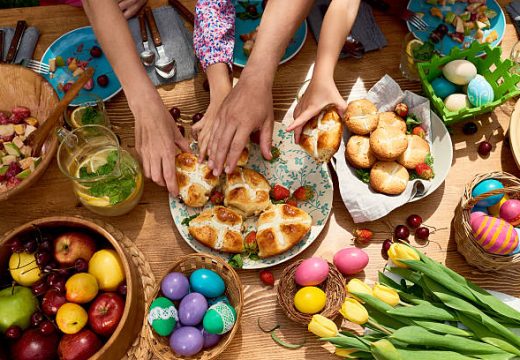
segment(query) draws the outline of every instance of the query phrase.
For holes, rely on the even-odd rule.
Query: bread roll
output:
[[[377,127],[391,127],[399,129],[403,134],[406,133],[406,129],[407,129],[405,121],[394,112],[383,112],[378,114],[378,123]]]
[[[404,153],[400,155],[397,161],[402,165],[408,169],[414,169],[418,165],[425,162],[427,155],[430,154],[430,147],[428,142],[424,139],[416,135],[407,135],[408,143],[407,148]]]
[[[191,153],[181,153],[176,156],[176,169],[177,181],[179,188],[179,195],[186,205],[192,207],[201,207],[205,205],[209,199],[210,192],[219,184],[219,178],[214,176],[205,162],[199,164],[197,156]]]
[[[390,162],[378,161],[372,168],[370,174],[370,184],[373,189],[378,192],[390,195],[396,195],[400,194],[405,190],[409,180],[409,173],[404,167],[396,162]]]
[[[247,165],[249,158],[249,143],[243,150],[237,163],[237,166],[243,167],[243,166]]]
[[[373,131],[377,126],[378,120],[377,109],[373,103],[366,99],[359,100],[356,100],[349,103],[345,115],[345,124],[351,133],[359,135],[366,135]]]
[[[347,143],[345,152],[345,156],[347,160],[353,167],[365,169],[371,168],[377,160],[370,147],[370,141],[368,137],[356,135],[352,135],[349,139]]]
[[[226,181],[224,185],[224,204],[236,211],[244,217],[256,216],[270,206],[271,202],[269,196],[270,186],[266,179],[259,173],[251,169],[237,167],[234,172],[226,176]]]
[[[381,128],[377,128],[370,136],[370,146],[373,153],[379,160],[388,161],[396,160],[407,148],[408,142],[406,135],[402,133],[399,129],[392,127],[387,128],[383,127]]]
[[[319,162],[328,162],[337,151],[340,146],[343,128],[341,120],[334,108],[321,111],[320,114],[314,117],[305,124],[300,140],[300,145],[315,159]]]

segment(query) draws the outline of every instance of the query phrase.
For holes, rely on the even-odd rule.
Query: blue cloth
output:
[[[40,35],[39,31],[34,27],[28,27],[25,31],[22,38],[14,63],[21,63],[22,59],[31,59],[33,55],[34,51]],[[4,52],[2,55],[2,59],[5,60],[13,37],[15,32],[15,28],[4,28],[0,27],[0,30],[4,30]]]

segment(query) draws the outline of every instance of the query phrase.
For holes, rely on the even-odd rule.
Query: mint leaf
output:
[[[409,170],[409,180],[411,181],[417,179],[419,179],[420,178],[418,174],[417,174],[415,170]]]
[[[228,261],[228,264],[232,266],[233,268],[237,269],[241,269],[243,266],[243,262],[242,255],[240,254],[235,254],[235,255],[231,257]]]
[[[435,52],[434,44],[430,41],[428,41],[423,44],[417,47],[412,50],[412,54],[415,60],[425,61],[429,61],[433,56]]]
[[[95,124],[99,124],[101,119],[101,113],[96,108],[92,107],[87,107],[84,111],[81,118],[82,125]]]
[[[119,151],[115,150],[110,152],[106,159],[107,163],[99,167],[96,171],[92,173],[88,172],[86,165],[79,170],[80,179],[91,179],[97,177],[112,174],[117,164],[117,162],[119,155]]]
[[[197,216],[198,218],[198,214],[196,214],[191,216],[190,216],[183,219],[181,222],[182,225],[189,226],[190,221],[196,218]]]
[[[425,162],[428,166],[432,167],[434,162],[434,159],[430,152],[425,158]]]
[[[249,255],[249,259],[256,261],[261,259],[260,258],[258,255],[259,254],[254,253],[250,253]]]
[[[366,169],[356,169],[355,172],[356,176],[363,182],[368,184],[370,181],[370,171]]]

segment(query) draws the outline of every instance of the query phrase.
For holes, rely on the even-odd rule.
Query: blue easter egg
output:
[[[472,105],[477,107],[485,105],[493,101],[494,99],[494,92],[492,87],[486,79],[482,75],[478,75],[469,82],[467,90],[468,99]]]
[[[503,184],[497,180],[493,179],[488,179],[482,181],[475,186],[472,191],[472,197],[476,197],[484,193],[489,192],[493,190],[500,189],[504,188]],[[494,195],[481,200],[475,205],[478,207],[483,207],[487,208],[496,204],[501,200],[504,194],[497,194],[499,195]]]
[[[481,212],[487,215],[489,215],[488,209],[484,207],[475,206],[471,209],[470,213],[479,212]]]
[[[191,289],[195,292],[197,292],[203,295],[207,298],[213,298],[218,297],[224,294],[225,288],[225,284],[222,278],[215,272],[211,270],[205,269],[198,269],[192,273],[189,280],[190,280]]]
[[[443,77],[438,77],[431,81],[431,84],[435,94],[442,99],[443,99],[450,95],[459,91],[459,86],[456,85],[447,80]]]

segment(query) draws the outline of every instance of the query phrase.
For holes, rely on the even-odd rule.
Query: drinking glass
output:
[[[79,106],[66,108],[64,116],[66,123],[73,129],[75,129],[85,125],[101,125],[109,128],[110,124],[103,100],[95,94],[90,94],[82,96],[88,99]]]
[[[511,67],[510,72],[516,74],[520,74],[520,41],[513,46],[513,47],[511,51],[510,58],[513,62],[514,64],[512,68]]]
[[[428,60],[418,59],[414,56],[413,51],[413,44],[419,44],[419,40],[416,39],[412,33],[408,33],[405,37],[402,45],[401,54],[400,69],[403,76],[407,79],[413,81],[420,81],[419,75],[417,69],[417,64],[429,61]]]

